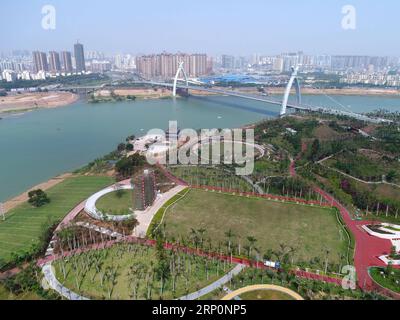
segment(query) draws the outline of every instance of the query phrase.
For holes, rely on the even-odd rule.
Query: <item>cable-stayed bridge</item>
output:
[[[251,100],[263,102],[270,104],[281,106],[280,116],[286,116],[288,108],[301,111],[316,112],[328,114],[346,116],[358,119],[359,120],[377,123],[389,123],[392,121],[379,118],[372,118],[362,114],[356,113],[340,105],[344,110],[327,106],[322,106],[310,105],[302,103],[300,81],[298,77],[298,67],[293,67],[291,76],[288,83],[282,100],[277,99],[266,95],[255,95],[243,93],[231,90],[227,90],[217,89],[199,81],[189,79],[183,67],[183,63],[180,63],[179,67],[173,82],[161,82],[142,80],[136,82],[153,86],[164,87],[172,89],[172,95],[177,96],[178,89],[187,93],[189,90],[202,91],[216,94],[236,97]],[[293,86],[295,86],[296,94],[296,103],[289,102],[289,96]],[[182,79],[178,78],[181,72],[185,78]]]

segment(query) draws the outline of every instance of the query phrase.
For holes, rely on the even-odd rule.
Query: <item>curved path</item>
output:
[[[90,300],[80,295],[79,295],[65,287],[58,281],[55,274],[54,275],[54,270],[50,261],[49,263],[47,263],[42,267],[42,271],[49,287],[57,292],[62,296],[67,299],[72,300]]]
[[[228,282],[235,276],[241,272],[246,266],[242,264],[237,264],[233,269],[224,276],[218,280],[204,288],[203,288],[198,291],[180,298],[177,300],[194,300],[198,299],[203,296],[212,292],[217,289],[222,287],[222,286]]]
[[[104,213],[96,208],[96,203],[99,199],[108,194],[120,190],[131,190],[134,188],[131,184],[130,180],[125,180],[124,182],[118,183],[99,191],[88,198],[85,204],[84,210],[88,214],[93,218],[97,220],[115,221],[118,222],[128,220],[134,217],[136,214],[120,215],[115,215]]]
[[[323,190],[317,187],[313,189],[324,198],[329,203],[338,208],[344,222],[355,238],[355,249],[354,262],[357,274],[358,286],[363,289],[368,290],[372,290],[376,288],[368,272],[369,267],[376,266],[386,266],[379,258],[380,256],[389,254],[391,247],[391,241],[389,240],[375,238],[362,229],[363,224],[364,226],[373,223],[369,221],[358,221],[352,220],[350,213],[343,205],[332,196]],[[289,170],[291,175],[296,177],[295,160],[292,159]]]
[[[231,300],[237,296],[238,296],[244,293],[261,290],[271,290],[280,292],[288,295],[296,300],[304,300],[300,295],[292,290],[289,289],[284,287],[273,285],[251,285],[253,286],[248,286],[237,290],[230,293],[221,299],[222,300]]]

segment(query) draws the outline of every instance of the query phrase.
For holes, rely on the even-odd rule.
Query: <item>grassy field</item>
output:
[[[386,271],[382,268],[371,268],[370,270],[370,274],[373,279],[379,284],[383,287],[387,288],[395,292],[400,293],[400,270],[396,269],[392,270],[393,274],[390,274],[390,276],[380,273]]]
[[[6,262],[11,258],[12,253],[28,251],[32,244],[38,243],[40,235],[43,233],[43,226],[48,222],[55,222],[60,220],[79,203],[95,192],[112,183],[112,178],[108,177],[88,176],[80,176],[67,179],[61,183],[48,190],[47,193],[51,200],[51,203],[40,208],[35,208],[27,203],[19,206],[9,212],[5,221],[0,221],[0,258]]]
[[[293,298],[286,294],[278,291],[272,290],[257,290],[253,291],[241,294],[240,297],[243,300],[294,300]]]
[[[65,286],[84,296],[96,299],[130,300],[169,299],[177,298],[196,291],[217,280],[233,267],[227,263],[205,259],[201,257],[165,250],[169,268],[164,285],[163,293],[161,296],[161,282],[158,276],[158,260],[155,249],[147,246],[132,244],[122,244],[100,251],[93,251],[80,255],[76,255],[63,261],[54,262],[57,277]],[[175,278],[175,292],[173,292],[173,282]]]
[[[96,203],[96,207],[102,212],[106,214],[121,215],[126,215],[131,213],[130,208],[134,209],[133,194],[132,190],[122,190],[109,193],[100,198]]]
[[[252,236],[257,240],[253,247],[258,249],[261,257],[270,249],[277,253],[285,251],[282,247],[292,247],[296,250],[290,254],[290,263],[309,262],[316,259],[315,263],[323,267],[325,261],[340,264],[347,252],[347,237],[343,229],[338,223],[336,215],[333,210],[329,209],[276,202],[258,198],[248,198],[198,190],[191,190],[189,194],[172,207],[166,214],[166,229],[168,238],[185,239],[190,243],[193,232],[200,229],[206,229],[202,236],[205,240],[210,238],[214,249],[220,246],[225,249],[228,239],[226,232],[232,229],[233,235],[231,239],[233,248],[237,248],[236,254],[239,250],[239,243],[241,248],[241,255],[247,255],[250,245],[247,237]],[[251,257],[255,256],[256,250],[254,249]]]

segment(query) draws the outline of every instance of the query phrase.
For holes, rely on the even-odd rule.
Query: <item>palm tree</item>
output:
[[[199,235],[200,245],[201,249],[203,247],[204,235],[204,234],[206,231],[206,229],[205,228],[201,228],[197,230],[198,235]]]
[[[325,262],[325,274],[327,273],[328,265],[328,260],[330,252],[330,251],[327,247],[325,250],[326,255]]]
[[[231,241],[232,239],[235,235],[231,229],[229,229],[226,233],[225,231],[225,235],[228,239],[228,254],[231,250]]]
[[[192,241],[193,246],[197,249],[198,239],[199,241],[197,231],[195,229],[191,228],[190,234],[189,236]]]
[[[252,236],[248,236],[247,239],[247,240],[249,243],[249,258],[250,258],[252,251],[253,248],[255,243],[257,242],[257,239]]]

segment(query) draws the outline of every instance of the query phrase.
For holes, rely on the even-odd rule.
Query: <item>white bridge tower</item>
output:
[[[173,97],[176,97],[177,88],[177,84],[180,73],[182,72],[183,74],[186,85],[186,88],[188,88],[189,82],[188,84],[188,79],[186,73],[184,69],[184,63],[183,61],[179,63],[179,66],[176,75],[174,79],[173,92]]]
[[[301,105],[301,98],[300,83],[298,77],[298,66],[294,67],[292,67],[292,73],[289,81],[286,88],[283,99],[282,104],[282,108],[280,114],[281,117],[286,115],[287,109],[288,100],[293,83],[295,83],[296,95],[296,99],[297,105]]]

